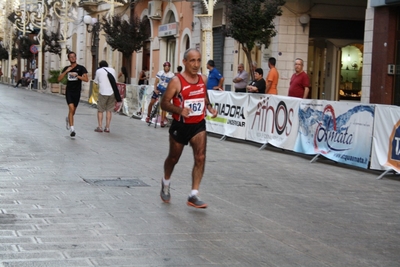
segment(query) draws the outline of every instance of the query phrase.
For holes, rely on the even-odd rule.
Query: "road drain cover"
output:
[[[105,186],[124,187],[144,187],[149,186],[139,179],[84,179],[84,181],[90,184],[100,186]]]

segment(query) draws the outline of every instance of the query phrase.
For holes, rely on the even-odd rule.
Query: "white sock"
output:
[[[189,196],[191,197],[197,195],[199,191],[197,190],[191,190],[191,192]]]
[[[74,132],[74,126],[70,126],[71,133],[73,130]]]
[[[170,182],[170,179],[166,180],[164,176],[162,180],[164,182],[162,183],[166,186],[169,186]]]

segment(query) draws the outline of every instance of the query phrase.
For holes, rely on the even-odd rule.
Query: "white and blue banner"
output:
[[[363,168],[368,168],[370,152],[371,153],[373,124],[374,120],[374,105],[364,105],[357,103],[326,101],[322,100],[302,100],[298,113],[299,119],[299,128],[298,135],[295,147],[296,152],[307,154],[319,154],[334,161]]]
[[[255,94],[249,94],[249,102],[247,122],[247,130],[246,139],[259,143],[266,144],[270,144],[274,146],[293,151],[297,136],[299,124],[298,112],[301,100],[301,99],[289,97],[273,95]]]
[[[216,118],[211,118],[209,114],[207,115],[206,120],[206,127],[207,131],[239,139],[245,139],[246,131],[246,122],[248,107],[248,94],[240,94],[231,92],[208,90],[208,96],[213,108],[217,110],[218,114]]]
[[[400,107],[396,106],[380,105],[376,105],[375,110],[375,119],[373,137],[374,135],[371,156],[371,169],[382,170],[392,169],[400,173]]]

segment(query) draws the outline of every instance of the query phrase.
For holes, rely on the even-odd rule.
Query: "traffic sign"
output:
[[[36,45],[31,45],[30,48],[30,52],[34,54],[38,53],[38,49]]]

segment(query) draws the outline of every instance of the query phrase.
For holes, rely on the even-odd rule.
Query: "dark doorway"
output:
[[[222,27],[215,27],[217,28],[213,28],[213,59],[215,63],[215,67],[223,76],[223,62],[224,56],[223,58],[224,52],[224,48],[225,32]]]
[[[395,69],[394,78],[394,105],[400,106],[400,14],[398,14],[397,17],[396,37],[396,46],[395,55],[396,53],[395,62],[395,66],[394,71]]]

